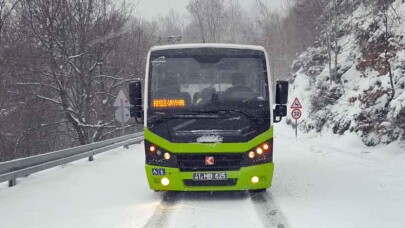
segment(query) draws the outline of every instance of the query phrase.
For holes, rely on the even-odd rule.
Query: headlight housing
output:
[[[175,156],[170,152],[151,143],[147,141],[145,141],[144,146],[145,144],[146,164],[167,167],[177,167],[177,163],[175,160]]]
[[[269,163],[273,161],[273,144],[272,140],[269,140],[262,143],[245,153],[244,159],[243,166],[249,166],[261,164]]]

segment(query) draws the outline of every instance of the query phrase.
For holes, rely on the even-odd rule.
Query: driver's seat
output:
[[[246,85],[243,74],[242,74],[238,72],[232,75],[232,83],[233,87],[229,88],[224,92],[223,96],[224,100],[231,101],[239,101],[248,100],[254,98],[255,95],[253,91],[248,87]]]

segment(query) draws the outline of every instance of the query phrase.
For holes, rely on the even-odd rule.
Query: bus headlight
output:
[[[251,151],[250,151],[248,155],[250,159],[254,159],[256,155],[255,152]]]
[[[164,157],[166,160],[170,160],[171,156],[170,154],[166,152],[165,154],[164,152]]]
[[[273,161],[272,148],[272,140],[270,140],[263,143],[262,143],[255,147],[250,150],[245,154],[245,158],[243,164],[245,166],[249,166],[262,164],[269,163]]]

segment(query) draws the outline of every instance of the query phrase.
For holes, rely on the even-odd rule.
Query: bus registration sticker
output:
[[[161,176],[165,175],[165,169],[160,169],[162,168],[158,169],[153,168],[152,170],[152,174],[155,176]]]
[[[220,173],[194,173],[193,176],[193,180],[196,181],[216,180],[227,180],[227,174],[224,172]]]

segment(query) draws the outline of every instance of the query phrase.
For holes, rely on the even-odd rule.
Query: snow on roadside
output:
[[[372,148],[364,146],[358,136],[354,135],[338,136],[330,133],[299,135],[298,139],[294,139],[294,134],[291,128],[282,124],[275,128],[275,175],[272,188],[270,191],[282,211],[287,218],[290,226],[303,228],[308,227],[348,228],[353,227],[384,227],[397,228],[404,227],[405,223],[403,212],[405,205],[405,165],[405,145],[395,144],[377,146]]]
[[[115,227],[142,227],[152,215],[160,201],[160,196],[149,190],[144,171],[144,154],[142,146],[136,145],[127,150],[120,148],[104,154],[97,155],[94,162],[90,163],[86,160],[79,161],[32,175],[27,178],[21,178],[18,185],[12,188],[5,187],[5,185],[0,186],[0,227],[27,228],[64,227],[68,228],[75,227],[104,227],[108,228]]]

